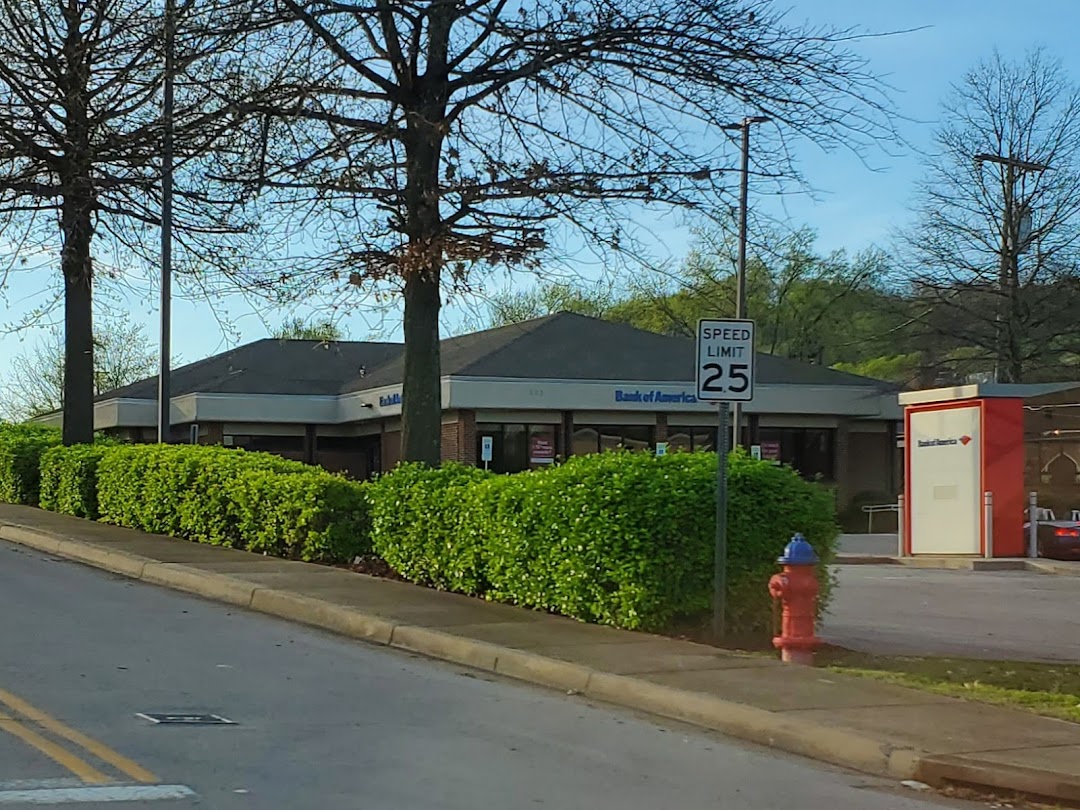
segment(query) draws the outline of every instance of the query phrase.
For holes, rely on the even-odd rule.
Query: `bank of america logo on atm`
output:
[[[960,445],[966,446],[972,441],[972,437],[966,434],[956,438],[938,438],[922,440],[918,440],[918,447],[932,447]]]

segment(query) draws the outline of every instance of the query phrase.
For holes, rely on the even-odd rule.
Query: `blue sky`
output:
[[[855,48],[870,59],[870,68],[895,88],[895,104],[903,117],[899,127],[911,146],[899,154],[871,153],[865,161],[845,151],[827,153],[808,147],[799,156],[801,168],[814,193],[756,200],[769,214],[818,230],[820,249],[859,249],[888,243],[892,230],[906,222],[914,184],[921,172],[919,154],[927,149],[941,99],[966,70],[997,47],[1005,56],[1017,56],[1038,44],[1062,59],[1073,80],[1080,80],[1080,52],[1074,48],[1075,32],[1080,26],[1079,0],[1040,0],[1029,5],[1011,0],[892,0],[887,3],[870,0],[786,0],[793,18],[881,32],[923,28],[906,34],[863,41]],[[289,311],[267,313],[238,300],[218,300],[213,309],[204,302],[175,302],[173,339],[176,353],[186,363],[236,344],[266,336],[267,329],[294,313]],[[0,306],[0,324],[14,324],[47,299],[39,273],[12,276],[5,282]],[[400,339],[397,314],[360,309],[340,320],[355,340],[377,331],[385,339]],[[129,308],[134,320],[146,324],[148,338],[157,341],[157,309],[151,295],[113,291],[106,306]],[[658,223],[658,259],[679,260],[693,242],[689,231],[672,220]],[[42,329],[0,334],[0,376],[12,358],[41,339]],[[443,331],[455,330],[469,311],[458,305],[447,310]],[[294,311],[306,318],[314,313],[308,306]],[[516,284],[527,285],[527,278],[518,278]],[[62,318],[58,310],[50,322]]]

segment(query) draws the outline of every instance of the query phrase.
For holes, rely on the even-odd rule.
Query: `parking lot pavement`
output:
[[[879,534],[842,534],[838,541],[837,550],[840,555],[895,556],[898,550],[898,537],[896,533],[883,533]]]
[[[838,586],[821,634],[828,642],[853,649],[886,654],[922,654],[1018,660],[1080,662],[1080,579],[1025,572],[984,572],[917,569],[898,566],[837,566]]]

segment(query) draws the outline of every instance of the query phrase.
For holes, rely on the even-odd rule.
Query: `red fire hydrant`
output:
[[[815,634],[815,611],[819,588],[815,568],[819,560],[813,548],[801,534],[795,534],[778,561],[784,568],[782,573],[774,575],[769,582],[769,591],[773,599],[782,601],[782,623],[781,634],[773,639],[774,646],[781,650],[782,661],[813,666],[814,651],[822,642]]]

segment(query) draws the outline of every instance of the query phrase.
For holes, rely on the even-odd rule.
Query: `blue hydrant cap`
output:
[[[805,539],[801,533],[796,533],[785,548],[782,556],[776,562],[785,565],[813,565],[819,562],[818,556],[809,542]]]

